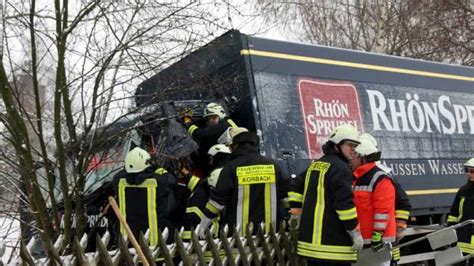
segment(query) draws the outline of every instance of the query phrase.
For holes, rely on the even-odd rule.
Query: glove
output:
[[[383,249],[384,248],[384,244],[382,240],[383,233],[377,231],[373,231],[373,233],[371,241],[371,248],[373,252],[377,252]]]
[[[183,118],[184,124],[187,124],[192,123],[192,114],[188,113],[185,113]]]
[[[405,229],[403,228],[398,228],[396,234],[396,243],[399,243],[405,236]]]
[[[400,240],[404,238],[405,234],[405,230],[407,227],[407,223],[406,221],[401,219],[397,219],[396,222],[396,226],[397,230],[396,235],[396,243],[399,243]]]
[[[287,212],[290,214],[290,218],[289,222],[291,226],[292,223],[295,223],[295,230],[299,230],[300,223],[302,210],[301,208],[292,208]]]
[[[357,227],[356,229],[349,231],[347,231],[351,237],[353,242],[352,249],[353,251],[360,252],[362,249],[364,245],[364,242],[361,234],[359,229]]]
[[[204,216],[201,217],[200,225],[199,223],[198,228],[198,233],[197,233],[199,238],[201,239],[205,239],[205,234],[206,230],[212,222],[211,219],[204,215]]]

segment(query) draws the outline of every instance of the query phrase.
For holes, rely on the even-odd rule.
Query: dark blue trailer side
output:
[[[428,215],[446,212],[457,190],[465,181],[462,163],[474,155],[474,69],[470,68],[396,57],[326,47],[285,42],[247,36],[236,31],[230,31],[139,85],[136,93],[138,105],[167,100],[220,100],[226,102],[232,116],[238,124],[257,131],[262,138],[261,151],[267,155],[279,159],[289,175],[298,173],[303,170],[311,159],[321,156],[320,144],[324,142],[331,129],[341,123],[352,123],[362,132],[369,132],[376,137],[383,152],[383,162],[392,169],[392,175],[397,178],[408,193],[412,202],[414,215]]]

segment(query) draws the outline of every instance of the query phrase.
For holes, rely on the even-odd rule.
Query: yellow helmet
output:
[[[135,147],[135,148],[128,152],[126,156],[125,157],[125,169],[127,173],[137,173],[141,172],[150,166],[149,162],[151,158],[150,154],[145,150],[141,148],[137,147]]]

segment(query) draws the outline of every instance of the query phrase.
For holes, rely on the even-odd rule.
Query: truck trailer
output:
[[[442,223],[458,188],[466,182],[462,163],[474,156],[474,68],[329,47],[273,40],[250,36],[233,30],[226,33],[145,81],[138,86],[135,95],[137,108],[162,102],[174,102],[180,105],[194,108],[196,117],[208,102],[219,102],[226,106],[231,117],[237,124],[257,133],[261,137],[260,153],[278,160],[288,177],[293,177],[305,169],[311,160],[319,158],[322,154],[321,147],[334,127],[344,123],[353,125],[361,132],[368,132],[377,138],[382,154],[382,163],[391,168],[391,174],[407,192],[413,208],[411,214],[412,220],[420,224]]]

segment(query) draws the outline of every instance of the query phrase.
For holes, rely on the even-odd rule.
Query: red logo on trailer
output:
[[[342,124],[349,124],[355,126],[359,132],[363,132],[363,125],[357,91],[354,85],[348,82],[341,82],[301,79],[298,83],[299,94],[304,122],[308,152],[310,159],[317,159],[323,155],[321,147],[327,140],[332,129]]]

